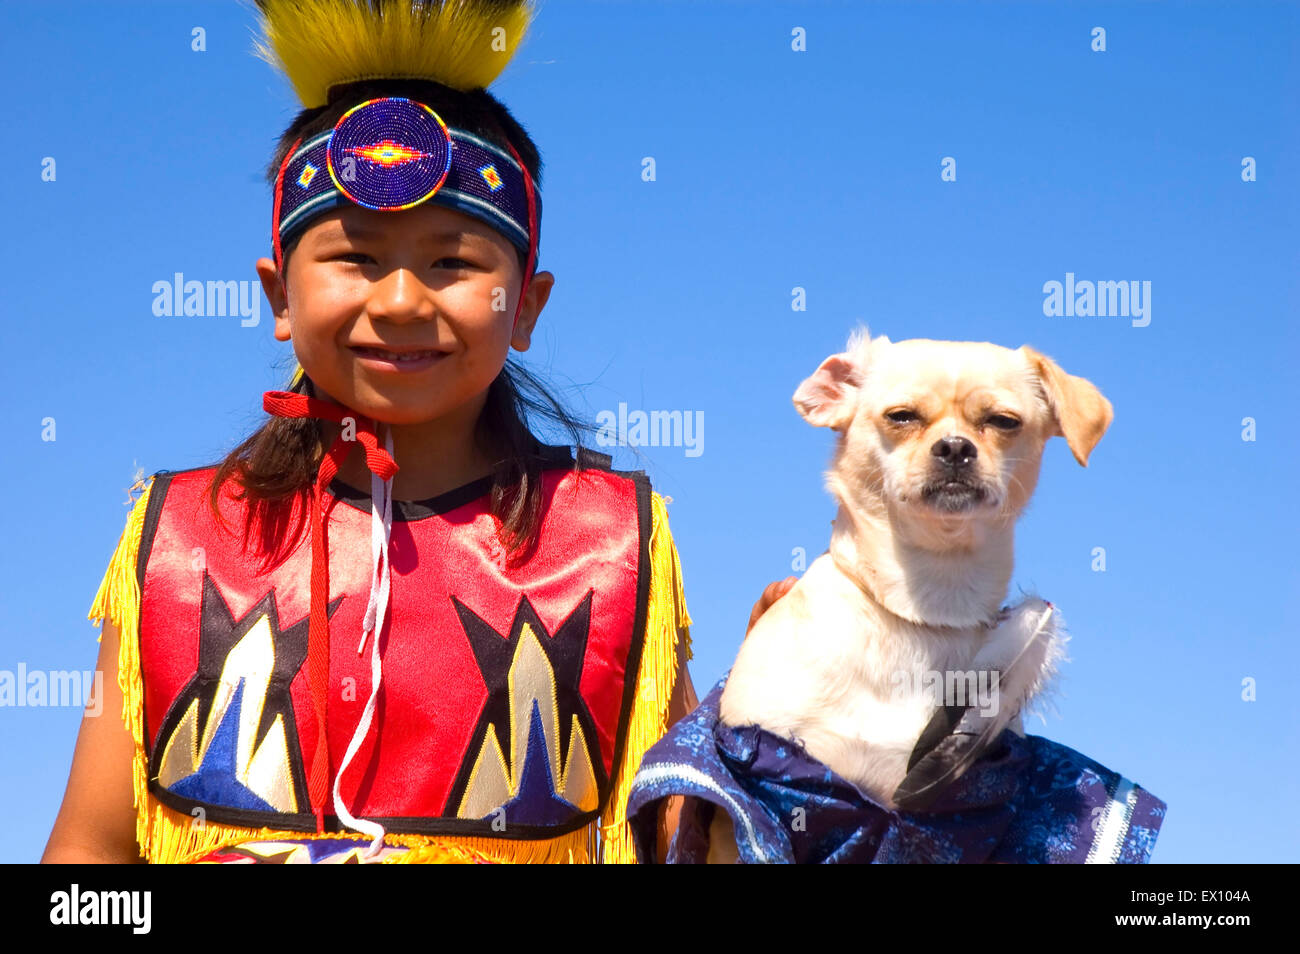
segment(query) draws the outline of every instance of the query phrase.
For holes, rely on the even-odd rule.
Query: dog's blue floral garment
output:
[[[689,795],[667,859],[671,863],[703,863],[707,854],[709,824],[714,810],[725,810],[731,818],[742,863],[1146,863],[1150,858],[1167,805],[1129,780],[1073,750],[1044,738],[1005,730],[985,754],[924,813],[886,811],[796,744],[755,726],[732,728],[718,721],[724,678],[690,715],[680,721],[646,755],[634,781],[627,811],[642,862],[654,861],[657,813],[660,801],[671,795]]]

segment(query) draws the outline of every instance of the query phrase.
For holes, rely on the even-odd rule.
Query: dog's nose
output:
[[[977,458],[977,450],[972,441],[965,437],[959,436],[949,436],[936,441],[932,448],[932,455],[941,462],[955,469],[967,466]]]

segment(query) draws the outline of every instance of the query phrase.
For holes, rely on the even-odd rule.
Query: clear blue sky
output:
[[[734,659],[752,603],[767,582],[788,575],[795,547],[815,557],[826,545],[833,505],[820,486],[832,439],[800,420],[789,401],[796,385],[861,322],[886,335],[1031,344],[1097,384],[1116,406],[1116,421],[1084,471],[1059,439],[1049,444],[1035,502],[1020,526],[1014,583],[1061,606],[1074,637],[1053,717],[1027,724],[1125,774],[1170,804],[1153,861],[1300,861],[1298,746],[1291,680],[1297,669],[1296,365],[1300,8],[1293,4],[549,4],[495,90],[534,135],[545,158],[542,263],[558,280],[528,359],[588,419],[605,409],[683,410],[704,415],[703,453],[670,446],[618,451],[618,465],[646,468],[669,506],[695,625],[694,683],[704,693]],[[232,318],[156,318],[151,287],[178,272],[200,280],[257,280],[252,263],[267,252],[270,199],[260,171],[297,105],[283,80],[250,54],[250,9],[225,2],[6,4],[0,7],[0,58],[7,98],[0,166],[7,187],[2,415],[7,442],[0,580],[0,671],[90,669],[98,647],[85,614],[122,528],[132,471],[197,467],[223,454],[262,420],[261,392],[282,386],[291,364],[264,308],[255,328]],[[63,794],[80,715],[78,708],[0,708],[0,861],[38,858]],[[1043,284],[1080,279],[1150,281],[1152,321],[1043,315]],[[190,51],[193,27],[206,29],[206,52]],[[1257,182],[1241,181],[1245,156],[1257,160]],[[957,181],[941,181],[943,157],[956,159]],[[806,52],[791,50],[792,28],[806,29]],[[807,311],[791,310],[794,287],[806,288]],[[43,158],[56,159],[56,181],[41,181]],[[1106,573],[1090,569],[1097,546],[1107,550]],[[1106,52],[1090,49],[1096,26],[1106,28]],[[1242,680],[1256,680],[1257,701],[1242,701]],[[42,441],[42,419],[55,418],[56,441]],[[1242,441],[1245,417],[1256,419],[1257,440]],[[641,178],[645,156],[656,159],[656,181]]]

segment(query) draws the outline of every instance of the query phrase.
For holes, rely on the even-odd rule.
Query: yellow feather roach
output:
[[[286,75],[305,108],[325,106],[331,87],[367,79],[414,78],[431,80],[462,91],[489,86],[507,65],[526,33],[535,9],[531,0],[256,0],[261,17],[261,38],[256,41],[256,54]]]

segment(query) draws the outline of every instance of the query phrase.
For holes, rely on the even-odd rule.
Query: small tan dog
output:
[[[839,503],[828,552],[812,563],[793,589],[762,615],[744,641],[721,698],[721,720],[732,726],[755,724],[803,744],[806,750],[883,807],[921,809],[945,784],[961,774],[1005,727],[1023,734],[1019,713],[1050,679],[1064,650],[1051,605],[1032,598],[1000,614],[1012,572],[1014,527],[1036,487],[1043,447],[1051,436],[1062,436],[1082,466],[1112,421],[1112,406],[1089,381],[1067,374],[1052,360],[1028,347],[1014,350],[988,343],[874,339],[859,328],[843,353],[828,358],[794,393],[794,405],[809,423],[839,432],[827,486]],[[926,673],[993,672],[996,697],[971,731],[953,733]],[[711,833],[710,861],[734,861],[734,844],[724,812],[718,812]],[[943,758],[910,774],[922,734]],[[935,739],[961,744],[934,747]]]

